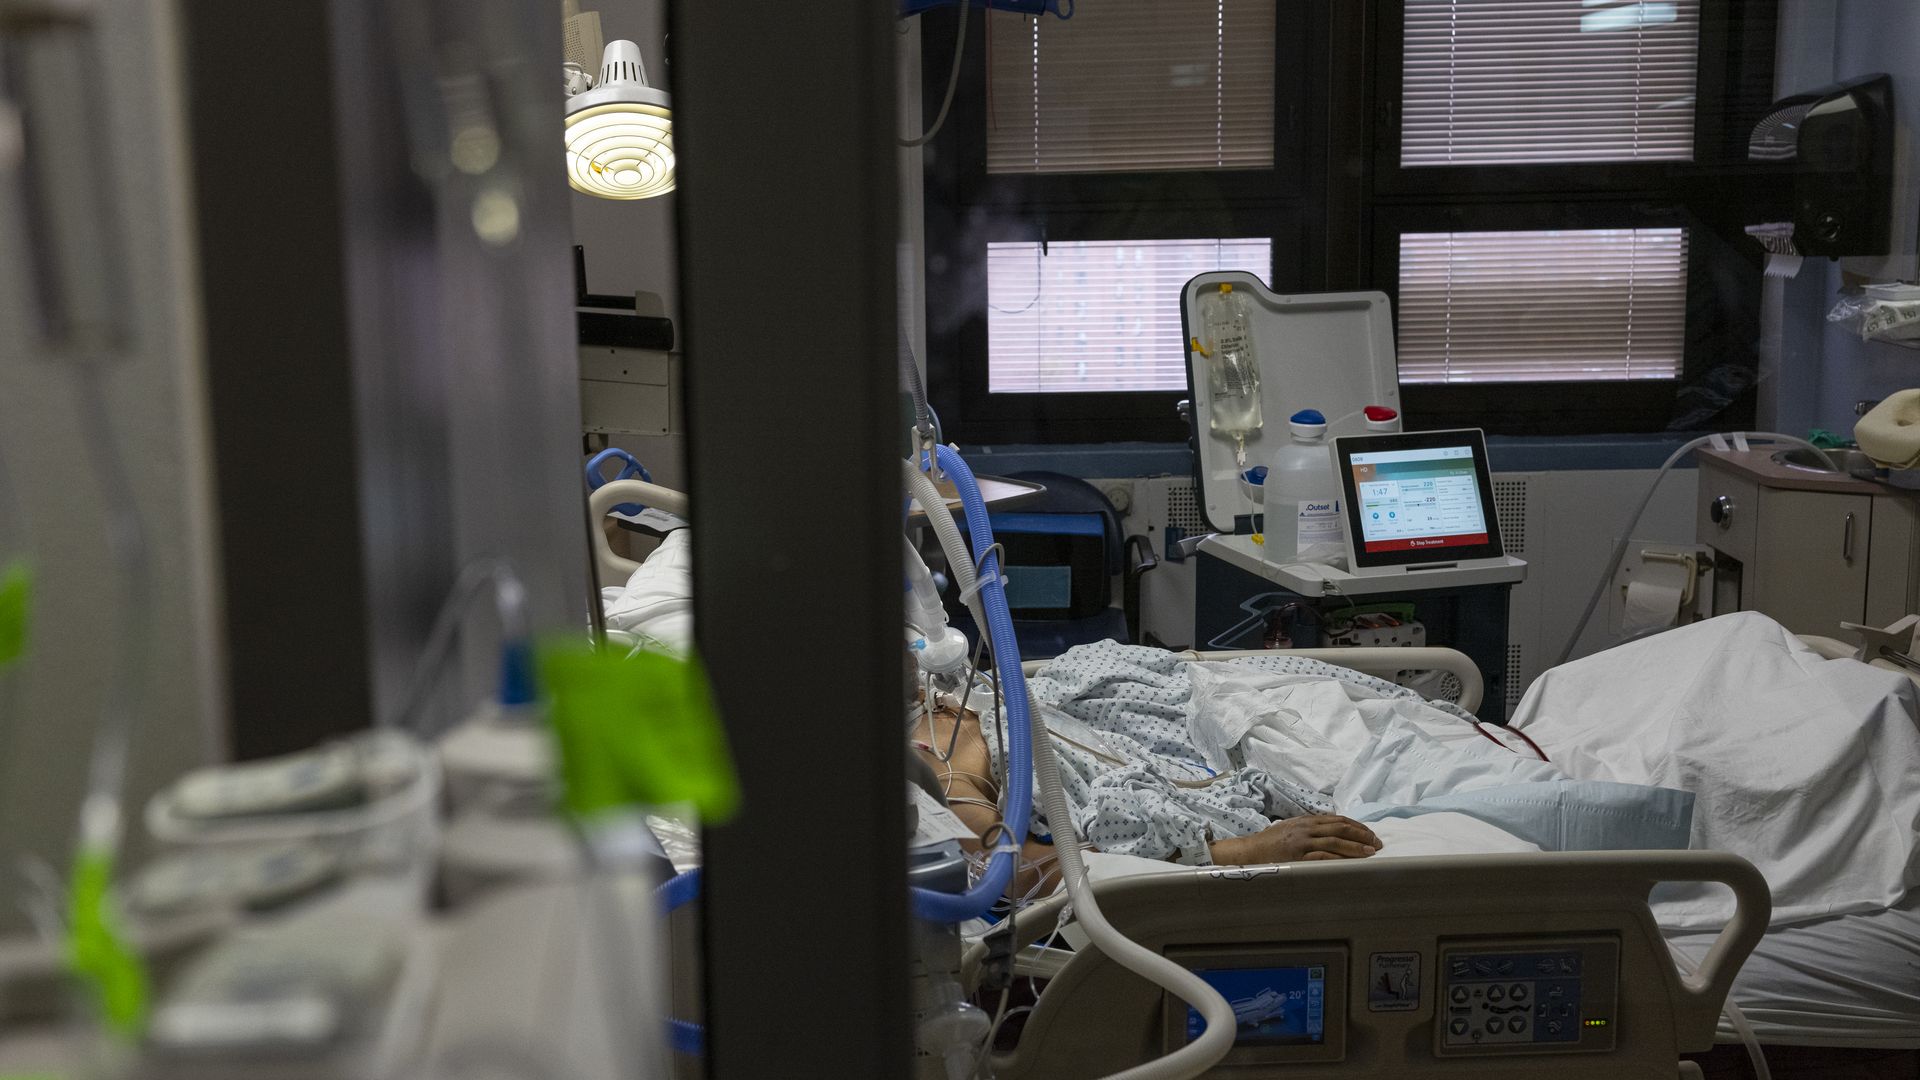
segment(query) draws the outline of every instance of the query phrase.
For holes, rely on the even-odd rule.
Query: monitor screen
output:
[[[1360,531],[1355,547],[1367,554],[1484,547],[1489,544],[1488,508],[1483,503],[1473,446],[1464,442],[1459,445],[1353,452],[1347,462],[1352,473],[1355,509]]]
[[[1260,1047],[1320,1045],[1326,1038],[1326,965],[1198,969],[1194,973],[1226,997],[1237,1018],[1236,1047]],[[1198,1038],[1206,1026],[1198,1010],[1187,1008],[1186,1034],[1189,1042]]]

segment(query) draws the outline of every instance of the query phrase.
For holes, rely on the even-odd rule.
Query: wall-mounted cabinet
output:
[[[1884,625],[1920,606],[1919,503],[1911,493],[1836,473],[1819,473],[1782,464],[1768,451],[1701,453],[1696,538],[1718,552],[1716,611],[1753,610],[1769,615],[1797,633],[1835,635],[1842,621]]]

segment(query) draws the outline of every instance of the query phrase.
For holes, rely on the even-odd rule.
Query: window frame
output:
[[[1323,289],[1324,240],[1314,216],[1324,197],[1325,120],[1317,108],[1328,73],[1324,52],[1309,47],[1326,20],[1327,0],[1299,5],[1312,33],[1275,36],[1274,164],[1268,169],[1189,169],[1129,172],[989,173],[986,167],[985,50],[970,43],[986,40],[985,10],[969,8],[968,49],[947,123],[926,154],[925,207],[929,392],[947,430],[968,441],[987,443],[1110,442],[1118,429],[1137,441],[1187,441],[1189,428],[1176,409],[1186,390],[996,394],[988,393],[986,279],[988,242],[1039,241],[1264,238],[1272,242],[1273,263],[1262,276],[1283,293]],[[932,107],[944,94],[956,18],[938,10],[923,17],[923,99]]]
[[[1646,429],[1650,419],[1671,412],[1677,389],[1701,377],[1712,365],[1712,357],[1695,343],[1691,302],[1680,377],[1675,379],[1451,383],[1399,383],[1401,405],[1420,428],[1481,427],[1492,432],[1515,435],[1620,433]],[[1372,259],[1398,328],[1400,239],[1402,233],[1603,228],[1688,228],[1687,276],[1689,297],[1706,270],[1707,255],[1696,242],[1699,227],[1680,206],[1644,202],[1594,201],[1580,203],[1510,200],[1455,205],[1405,205],[1377,208]]]
[[[1746,5],[1734,0],[1702,0],[1696,58],[1694,160],[1595,164],[1496,164],[1408,167],[1400,165],[1405,0],[1374,0],[1369,80],[1375,104],[1368,200],[1370,215],[1367,277],[1392,300],[1397,332],[1399,313],[1399,248],[1401,232],[1478,231],[1682,226],[1689,229],[1686,340],[1681,376],[1673,380],[1560,382],[1402,383],[1400,400],[1418,427],[1475,426],[1499,434],[1524,435],[1645,433],[1667,430],[1679,407],[1679,395],[1725,361],[1728,343],[1715,337],[1725,328],[1701,326],[1695,300],[1723,274],[1749,281],[1758,298],[1762,251],[1740,229],[1786,209],[1774,172],[1745,160],[1745,133],[1730,114],[1741,102],[1770,104],[1778,17],[1773,5]],[[1755,391],[1750,385],[1716,416],[1715,424],[1752,426]],[[1735,344],[1753,347],[1746,359],[1757,366],[1758,320],[1730,335]]]
[[[1736,102],[1738,81],[1762,77],[1770,101],[1777,13],[1769,4],[1765,13],[1751,10],[1737,0],[1700,0],[1692,161],[1401,166],[1404,23],[1407,0],[1373,0],[1377,27],[1373,63],[1377,111],[1373,127],[1374,193],[1377,198],[1456,196],[1522,196],[1555,193],[1665,194],[1706,191],[1729,167],[1746,173],[1745,132],[1728,123],[1728,109]],[[1756,59],[1764,60],[1764,72],[1755,72],[1748,66]]]
[[[948,432],[965,441],[989,444],[1137,441],[1192,442],[1192,429],[1175,411],[1185,392],[988,394],[985,266],[988,241],[1182,239],[1266,236],[1274,245],[1268,285],[1279,293],[1377,289],[1391,297],[1397,321],[1399,231],[1686,226],[1689,230],[1687,346],[1680,380],[1402,385],[1402,403],[1416,427],[1476,426],[1501,435],[1663,432],[1680,408],[1678,394],[1735,351],[1756,363],[1761,250],[1741,228],[1789,212],[1777,169],[1745,161],[1745,130],[1729,110],[1742,106],[1758,121],[1773,98],[1774,46],[1780,21],[1773,5],[1701,0],[1693,162],[1400,167],[1399,111],[1404,0],[1310,0],[1289,6],[1302,31],[1276,35],[1274,166],[1266,170],[1204,169],[1133,173],[989,174],[986,170],[985,95],[984,11],[968,8],[970,42],[947,126],[927,148],[924,191],[929,392]],[[944,94],[956,20],[950,9],[923,15],[923,99],[930,114]],[[1752,293],[1754,311],[1733,311],[1734,325],[1699,326],[1699,297],[1730,280]],[[1755,394],[1751,386],[1712,421],[1717,425],[1751,426]],[[1374,124],[1333,123],[1335,106]]]

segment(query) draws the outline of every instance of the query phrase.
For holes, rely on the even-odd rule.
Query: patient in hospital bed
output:
[[[1456,851],[1693,848],[1733,851],[1756,863],[1773,887],[1775,925],[1889,908],[1920,884],[1920,692],[1908,678],[1847,660],[1825,660],[1765,616],[1740,612],[1628,644],[1543,673],[1504,729],[1380,679],[1297,656],[1192,664],[1164,651],[1105,642],[1068,651],[1029,680],[1052,739],[1076,827],[1098,852],[1151,864],[1240,864]],[[963,821],[985,835],[995,824],[1006,733],[993,722],[943,711],[920,716],[912,738]],[[685,531],[671,536],[625,587],[604,590],[609,627],[650,648],[685,649],[692,635]],[[1663,889],[1653,898],[1662,927],[1692,929],[1720,926],[1728,915],[1725,897],[1703,889]],[[1049,824],[1041,817],[1023,840],[1028,864],[1014,895],[1051,886]]]
[[[1507,728],[1481,724],[1464,711],[1379,679],[1305,658],[1274,656],[1195,664],[1163,651],[1105,643],[1070,650],[1029,679],[1033,697],[1050,730],[1076,827],[1097,850],[1154,866],[1448,852],[1689,848],[1730,851],[1754,861],[1774,890],[1774,926],[1899,904],[1920,880],[1920,691],[1908,678],[1851,661],[1824,659],[1765,616],[1743,612],[1684,628],[1559,667],[1537,679]],[[953,773],[956,811],[981,830],[992,826],[1003,733],[970,716],[921,724],[913,736],[937,774]],[[1709,887],[1660,887],[1653,896],[1656,918],[1668,930],[1719,927],[1729,915],[1727,897]],[[1029,861],[1044,861],[1049,824],[1042,820],[1027,839]]]
[[[1236,865],[1368,857],[1383,846],[1373,829],[1340,815],[1301,812],[1250,831],[1227,831],[1253,825],[1251,821],[1224,824],[1218,836],[1209,829],[1186,842],[1195,846],[1191,853],[1177,848],[1166,854],[1176,861]],[[913,748],[930,768],[952,811],[978,835],[993,842],[1001,793],[994,762],[1000,757],[990,746],[976,714],[945,708],[922,712],[914,733]],[[1020,897],[1043,893],[1057,884],[1052,849],[1043,823],[1039,835],[1024,839],[1021,866],[1009,894]],[[1088,830],[1090,843],[1096,850],[1161,851],[1160,846],[1142,843],[1150,825],[1137,820],[1138,829],[1128,828],[1127,815],[1111,815]],[[981,843],[965,845],[973,854],[983,852]],[[1056,752],[1063,755],[1073,748],[1056,743]]]
[[[1353,671],[1299,657],[1260,657],[1197,664],[1160,650],[1104,642],[1068,651],[1031,678],[1030,689],[1049,730],[1076,829],[1098,853],[1154,864],[1240,864],[1369,857],[1385,848],[1384,832],[1406,830],[1420,852],[1686,847],[1690,797],[1681,791],[1569,777],[1524,740],[1500,735],[1449,703],[1425,701],[1409,689]],[[990,719],[918,710],[913,742],[965,822],[992,844],[1006,734]],[[1024,840],[1025,869],[1012,894],[1022,898],[1048,886],[1050,823],[1041,819]]]

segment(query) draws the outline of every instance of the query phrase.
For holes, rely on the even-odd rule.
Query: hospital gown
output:
[[[1100,851],[1200,865],[1210,863],[1208,840],[1255,833],[1282,818],[1334,812],[1329,795],[1247,764],[1235,753],[1213,768],[1191,734],[1190,717],[1194,686],[1188,663],[1162,650],[1104,642],[1069,650],[1028,681],[1035,700],[1047,712],[1063,786],[1081,834]],[[1387,697],[1420,700],[1417,694],[1384,680],[1302,657],[1253,657],[1230,662],[1251,671],[1304,675],[1344,682]],[[999,740],[988,731],[988,743],[998,769]],[[1034,831],[1045,837],[1049,827],[1041,818]]]

